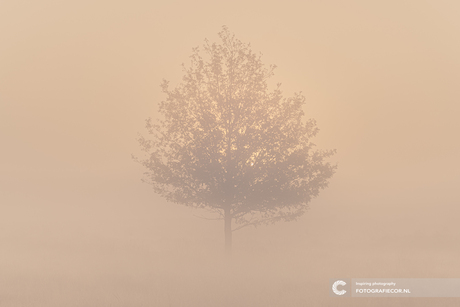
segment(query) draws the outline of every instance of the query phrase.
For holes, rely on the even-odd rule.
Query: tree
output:
[[[232,232],[245,227],[280,221],[292,221],[301,216],[308,207],[310,200],[326,187],[337,166],[324,161],[336,151],[315,150],[310,140],[319,132],[314,120],[303,120],[305,97],[299,92],[288,98],[283,98],[279,83],[273,91],[268,90],[267,80],[272,76],[275,66],[265,67],[261,61],[261,56],[254,53],[248,44],[241,43],[225,26],[219,34],[220,44],[205,41],[202,54],[199,47],[193,49],[190,68],[183,65],[184,75],[181,83],[172,90],[164,79],[161,88],[167,98],[159,104],[159,112],[163,117],[155,122],[149,117],[146,126],[151,137],[147,139],[141,136],[139,140],[141,147],[148,155],[144,160],[136,160],[147,168],[146,181],[153,185],[154,190],[169,201],[187,206],[206,209],[217,214],[224,222],[225,244],[227,253],[231,252]]]

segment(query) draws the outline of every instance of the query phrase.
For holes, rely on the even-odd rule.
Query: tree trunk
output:
[[[232,226],[231,228],[232,217],[230,214],[230,212],[226,210],[224,214],[224,223],[225,243],[225,251],[226,255],[230,256],[231,255],[232,243]]]

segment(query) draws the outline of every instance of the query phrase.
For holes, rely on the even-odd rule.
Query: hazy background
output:
[[[456,1],[229,1],[51,1],[1,0],[0,7],[0,306],[388,306],[457,306],[460,299],[333,299],[329,297],[329,278],[388,277],[460,277],[459,246],[460,122],[460,4]],[[242,41],[251,43],[253,50],[262,52],[264,63],[278,65],[272,83],[282,82],[285,95],[301,90],[307,97],[306,115],[316,119],[321,130],[315,141],[319,148],[339,150],[331,160],[340,165],[328,188],[312,202],[310,211],[297,222],[237,231],[234,236],[234,257],[230,266],[223,258],[223,222],[197,219],[198,212],[162,201],[148,185],[141,183],[143,168],[131,160],[131,154],[138,154],[137,133],[145,134],[145,118],[156,115],[157,103],[163,99],[159,86],[163,77],[175,85],[182,76],[180,63],[188,63],[192,47],[201,45],[206,37],[213,42],[224,24]]]

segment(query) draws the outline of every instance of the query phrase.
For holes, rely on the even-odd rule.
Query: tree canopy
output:
[[[150,137],[139,137],[140,146],[147,154],[146,158],[138,161],[147,169],[145,180],[153,186],[154,190],[169,201],[187,206],[207,209],[218,214],[225,222],[226,246],[230,250],[231,232],[246,226],[273,222],[294,220],[305,212],[311,199],[315,197],[326,187],[336,168],[325,159],[334,154],[334,150],[317,150],[311,140],[318,132],[315,121],[304,119],[305,97],[299,92],[288,98],[283,97],[280,84],[270,91],[266,80],[273,76],[275,65],[267,67],[261,62],[261,55],[253,52],[249,44],[242,43],[224,26],[219,34],[220,43],[210,43],[207,39],[202,47],[193,48],[190,66],[183,65],[184,75],[181,83],[172,89],[165,79],[160,87],[167,98],[159,104],[159,113],[162,117],[155,120],[148,119],[146,124]],[[236,224],[232,229],[232,221]]]

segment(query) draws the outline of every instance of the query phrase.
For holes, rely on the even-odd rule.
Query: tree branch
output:
[[[275,217],[274,217],[258,220],[244,224],[232,230],[232,231],[236,231],[248,226],[253,226],[255,227],[263,223],[269,222],[272,221],[277,221],[275,220],[282,218],[278,216],[277,216]]]
[[[210,218],[202,216],[196,215],[194,213],[194,216],[202,219],[211,220],[223,220],[223,218]]]

